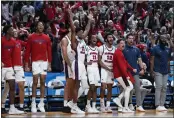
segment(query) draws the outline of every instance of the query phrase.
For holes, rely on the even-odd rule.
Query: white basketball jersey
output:
[[[78,61],[81,61],[83,64],[85,60],[85,58],[86,44],[84,40],[77,39],[79,38],[77,36],[76,38],[78,42],[77,51],[78,57]]]
[[[99,47],[100,55],[102,55],[102,59],[101,59],[104,64],[111,69],[113,68],[113,56],[115,51],[115,47],[113,45],[112,48],[108,48],[105,44]]]
[[[96,45],[93,49],[91,46],[87,46],[86,49],[87,58],[87,62],[92,62],[92,65],[86,65],[89,67],[98,67],[98,48]]]
[[[66,36],[64,37],[68,40],[67,53],[68,57],[70,61],[71,64],[75,59],[75,52],[76,51],[72,50],[71,46],[71,42],[68,36]]]

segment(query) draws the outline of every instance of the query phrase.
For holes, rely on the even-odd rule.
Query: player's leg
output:
[[[22,67],[20,66],[16,66],[14,67],[15,73],[16,81],[18,85],[19,89],[19,93],[20,103],[19,109],[23,111],[24,111],[23,106],[24,108],[24,88],[25,80],[24,71]]]
[[[37,112],[36,103],[36,92],[38,83],[38,79],[41,72],[40,65],[39,67],[40,63],[41,62],[32,62],[32,70],[33,76],[32,91],[32,97],[31,112],[33,113]]]
[[[4,85],[4,89],[2,93],[1,106],[1,113],[3,114],[7,113],[6,108],[5,110],[5,105],[6,101],[9,91],[9,85],[5,80]]]
[[[91,100],[91,97],[93,102],[94,99],[92,98],[96,96],[93,96],[94,91],[95,87],[95,80],[94,79],[95,77],[93,73],[94,70],[91,68],[87,68],[88,78],[89,84],[89,86],[90,84],[89,89],[87,97],[87,101],[86,110],[88,113],[93,113],[93,109],[90,104]],[[92,102],[92,107],[95,103]]]
[[[105,90],[107,87],[107,79],[108,75],[105,69],[101,68],[101,81],[100,94],[100,108],[101,112],[106,112],[105,107],[105,102],[104,98],[105,94]]]
[[[108,72],[107,81],[107,96],[106,109],[107,112],[112,112],[112,110],[110,106],[110,103],[112,95],[112,87],[114,82],[113,79],[114,78],[113,73],[108,71],[107,74]]]
[[[121,108],[123,108],[123,107],[121,103],[121,100],[124,96],[125,94],[126,86],[125,82],[124,82],[122,77],[118,77],[120,78],[117,78],[117,80],[123,89],[123,90],[119,95],[119,96],[112,100]]]
[[[24,108],[24,81],[19,81],[21,82],[17,82],[19,88],[19,92],[20,104],[20,110],[24,111],[23,106]]]
[[[112,112],[112,110],[110,106],[110,103],[112,95],[112,88],[113,84],[109,83],[111,84],[107,84],[107,92],[108,90],[107,95],[106,109],[107,112]]]

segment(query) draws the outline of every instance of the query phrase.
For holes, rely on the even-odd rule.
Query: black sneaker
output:
[[[3,114],[7,114],[8,112],[5,108],[1,108],[1,113]]]
[[[67,106],[66,107],[64,106],[62,110],[62,112],[67,113],[71,113],[71,108]]]

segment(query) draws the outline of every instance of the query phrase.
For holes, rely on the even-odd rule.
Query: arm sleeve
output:
[[[51,62],[52,61],[51,48],[51,41],[49,37],[48,37],[47,50],[48,62]]]
[[[126,64],[129,70],[130,69],[132,72],[133,70],[133,69],[127,61],[126,60]]]
[[[31,35],[28,39],[26,47],[25,55],[24,58],[26,63],[30,62],[29,61],[29,59],[31,51]]]
[[[21,41],[21,45],[22,47],[26,47],[27,46],[27,42],[23,41]]]
[[[99,32],[97,36],[99,40],[103,43],[105,43],[103,36],[102,37],[101,33],[100,34]]]
[[[14,46],[12,53],[12,63],[14,67],[15,58],[17,57],[15,57],[16,55],[15,56],[16,48],[16,43],[15,41]]]
[[[119,70],[120,68],[121,73],[123,76],[124,77],[128,77],[128,74],[126,69],[125,68],[126,65],[122,65],[124,64],[123,59],[122,57],[124,57],[120,54],[122,53],[117,53],[116,58],[115,62],[116,60],[117,62]]]
[[[141,54],[139,49],[137,47],[137,57],[140,58],[141,58]]]

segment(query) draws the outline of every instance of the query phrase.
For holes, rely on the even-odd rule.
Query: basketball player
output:
[[[107,33],[105,37],[106,37],[105,40],[106,38],[106,43],[103,45],[99,47],[99,63],[101,67],[101,84],[102,82],[100,92],[101,95],[100,100],[101,111],[104,112],[112,112],[112,109],[110,107],[110,102],[112,94],[112,88],[114,75],[113,77],[113,55],[115,51],[115,47],[113,45],[113,38],[112,34],[108,33]],[[105,109],[105,104],[104,100],[105,90],[107,87],[107,98],[106,107]]]
[[[72,109],[73,105],[72,101],[68,102],[68,101],[73,99],[73,88],[74,84],[73,86],[74,80],[72,78],[74,77],[73,74],[72,68],[71,67],[72,63],[75,59],[75,52],[72,50],[71,45],[71,32],[69,32],[66,36],[62,38],[61,43],[62,55],[64,60],[64,64],[65,74],[66,84],[64,90],[64,105],[63,112],[69,113],[70,111],[71,113],[71,107]]]
[[[26,43],[22,41],[17,39],[18,35],[17,36],[17,31],[18,30],[14,29],[14,36],[13,40],[14,38],[16,43],[14,50],[14,54],[12,58],[13,60],[12,59],[13,65],[13,69],[14,67],[16,81],[19,87],[20,104],[19,110],[24,111],[23,107],[24,103],[24,84],[25,80],[24,77],[24,73],[23,66],[21,58],[21,52],[22,46],[25,46],[26,44]],[[7,83],[4,89],[4,94],[2,98],[2,103],[6,103],[4,102],[6,101],[9,90],[9,86]]]
[[[69,42],[67,43],[70,44],[71,42],[71,45],[64,45],[64,47],[63,51],[66,51],[65,47],[66,48],[68,48],[67,50],[70,50],[74,53],[72,54],[68,52],[64,52],[64,55],[62,56],[68,56],[67,63],[69,59],[70,64],[68,68],[72,71],[67,73],[65,70],[66,75],[71,73],[71,80],[68,79],[68,81],[71,81],[71,85],[69,86],[72,88],[68,90],[72,91],[71,96],[74,97],[68,100],[70,100],[67,104],[71,109],[71,113],[85,113],[84,111],[80,110],[77,105],[78,91],[80,85],[80,81],[83,78],[87,80],[86,75],[86,71],[84,66],[85,54],[85,45],[86,45],[83,39],[81,38],[85,38],[88,34],[90,27],[90,18],[87,27],[84,33],[83,34],[83,30],[80,30],[77,32],[74,31],[78,28],[75,29],[72,18],[72,13],[69,9],[68,11],[69,17],[71,29],[71,40],[70,42],[69,37],[64,38],[62,42],[65,43],[66,43],[67,38]],[[70,60],[70,59],[74,58],[72,59],[74,60]],[[66,60],[65,58],[65,62],[66,64]],[[84,72],[84,74],[80,74]],[[77,33],[77,37],[76,35]],[[69,47],[70,46],[72,47]],[[65,68],[66,70],[66,67]]]
[[[96,98],[97,96],[96,91],[97,87],[99,84],[100,78],[98,64],[98,47],[96,45],[97,40],[96,35],[97,34],[93,34],[91,37],[91,39],[89,41],[89,47],[88,45],[86,49],[87,61],[88,65],[87,66],[87,73],[90,86],[88,93],[87,100],[86,111],[90,113],[91,113],[92,110],[93,112],[94,113],[99,113],[99,112],[96,107]],[[92,109],[90,104],[91,100],[91,97],[92,99]]]
[[[30,55],[31,55],[32,69],[33,77],[32,94],[32,100],[31,109],[32,113],[33,113],[37,112],[36,103],[36,91],[38,83],[38,80],[40,76],[40,92],[41,90],[40,98],[40,102],[38,105],[38,107],[41,112],[45,112],[44,104],[45,86],[45,79],[47,74],[47,70],[50,71],[51,71],[51,41],[49,37],[45,34],[43,32],[44,28],[44,24],[40,21],[36,23],[36,33],[31,34],[28,38],[25,55],[25,71],[30,71],[29,66],[28,64]]]
[[[89,13],[88,20],[89,18],[88,23],[84,32],[83,31],[80,27],[76,27],[76,30],[74,25],[73,23],[72,16],[72,14],[70,10],[69,11],[70,18],[70,22],[72,37],[71,36],[72,49],[76,52],[75,59],[72,63],[72,68],[74,75],[75,73],[75,78],[73,78],[75,82],[74,90],[74,94],[73,96],[77,99],[73,99],[73,106],[71,110],[71,113],[86,113],[82,111],[77,106],[77,100],[78,96],[82,96],[81,95],[87,88],[89,88],[87,81],[86,70],[84,63],[85,63],[85,52],[86,44],[84,40],[87,36],[90,29],[90,27],[92,19],[92,15],[90,14]],[[81,80],[82,87],[81,88],[79,92],[81,94],[79,95],[77,94],[79,89],[80,81]]]
[[[9,91],[10,107],[9,112],[7,113],[12,114],[21,114],[25,112],[23,111],[21,111],[15,108],[14,104],[15,98],[15,76],[13,68],[13,60],[15,53],[15,49],[16,43],[12,37],[13,37],[13,27],[10,25],[8,25],[4,27],[3,31],[5,34],[4,38],[3,36],[2,39],[1,47],[2,55],[2,81],[5,82],[5,89],[3,94],[2,95],[2,108],[4,108],[3,111],[5,111],[5,103],[8,91]]]
[[[132,70],[130,71],[135,72],[138,70],[132,68],[127,62],[124,57],[123,53],[122,52],[124,49],[125,45],[125,41],[124,41],[120,39],[117,42],[118,45],[113,57],[113,66],[114,78],[116,78],[119,83],[123,88],[124,89],[123,92],[116,98],[112,100],[120,107],[123,108],[122,112],[133,112],[133,111],[129,109],[128,105],[130,92],[133,88],[132,82],[133,83],[134,83],[134,79],[131,75],[128,70]],[[124,102],[124,107],[122,106],[120,102],[123,97],[124,97],[125,101]]]

